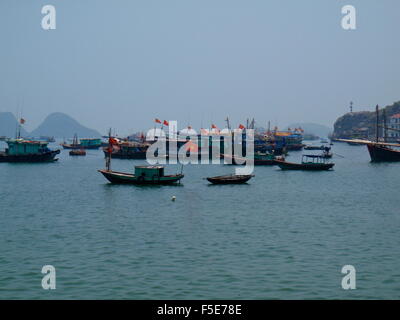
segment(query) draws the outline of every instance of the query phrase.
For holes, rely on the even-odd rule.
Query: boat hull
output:
[[[265,159],[257,158],[255,155],[253,164],[256,166],[272,166],[277,164],[278,160],[272,159]],[[224,154],[225,155],[221,155],[222,160],[223,159],[227,159],[227,161],[231,161],[231,163],[225,163],[227,164],[238,165],[245,164],[246,160],[246,158],[239,158]],[[236,161],[237,158],[240,161]]]
[[[111,153],[111,158],[120,159],[146,159],[146,151],[142,152],[126,153],[116,152]],[[103,151],[106,158],[109,154],[108,151]]]
[[[367,146],[371,159],[372,162],[399,162],[400,160],[400,151],[395,150],[384,146],[380,146],[372,144],[367,144]]]
[[[294,163],[281,161],[277,161],[278,166],[283,170],[296,170],[317,171],[324,171],[332,169],[334,165],[333,163],[318,163],[320,164],[314,163],[306,163],[308,164],[300,163]]]
[[[238,175],[236,176],[224,176],[212,177],[208,177],[207,180],[213,184],[241,184],[245,183],[250,180],[253,176],[254,175]]]
[[[95,149],[99,149],[101,146],[101,144],[97,145],[85,146],[79,145],[81,144],[76,145],[68,144],[61,144],[61,146],[65,149]]]
[[[154,177],[151,179],[146,179],[143,177],[138,177],[132,174],[123,173],[119,172],[103,170],[99,170],[108,181],[115,184],[123,184],[146,185],[163,185],[174,184],[180,181],[184,176],[183,174],[171,175],[168,176]]]
[[[16,155],[11,155],[4,153],[0,153],[0,162],[21,163],[30,163],[51,162],[59,160],[54,158],[56,157],[55,156],[60,153],[60,150],[53,150],[55,151],[51,151],[39,154]]]

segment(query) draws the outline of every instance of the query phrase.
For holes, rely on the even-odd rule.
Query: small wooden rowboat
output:
[[[72,156],[84,156],[86,155],[86,151],[83,149],[74,149],[70,151],[69,150],[69,155]]]
[[[184,176],[183,174],[169,175],[164,175],[164,166],[135,166],[135,174],[126,173],[113,171],[109,170],[97,170],[108,180],[112,183],[119,184],[125,184],[148,185],[158,185],[173,184],[179,182]]]
[[[334,163],[327,162],[326,159],[321,156],[315,155],[303,155],[301,163],[295,163],[283,161],[278,161],[278,166],[283,170],[301,170],[318,171],[329,170],[334,167]]]
[[[253,175],[224,175],[226,176],[207,177],[207,180],[213,184],[241,184],[245,183],[253,177],[255,176]]]

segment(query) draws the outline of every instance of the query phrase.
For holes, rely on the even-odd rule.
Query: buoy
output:
[[[172,196],[171,200],[174,201],[176,200],[176,196]]]

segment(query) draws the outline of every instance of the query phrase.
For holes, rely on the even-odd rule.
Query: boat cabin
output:
[[[96,139],[80,139],[80,143],[82,147],[89,147],[96,146],[100,146],[102,143],[101,139],[100,139],[94,138]]]
[[[135,166],[135,176],[140,177],[152,178],[156,176],[157,177],[163,177],[164,175],[164,167],[162,166]]]
[[[48,142],[40,141],[31,141],[20,139],[16,139],[14,140],[10,140],[6,141],[8,145],[8,149],[7,147],[6,152],[8,155],[21,155],[36,154],[40,154],[48,151],[47,144],[48,146]]]
[[[324,157],[320,155],[302,155],[302,163],[305,164],[309,163],[310,164],[312,163],[317,164],[321,163],[322,164],[327,162],[326,157]]]

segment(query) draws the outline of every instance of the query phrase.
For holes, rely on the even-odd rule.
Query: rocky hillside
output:
[[[376,115],[375,111],[364,111],[358,112],[348,113],[338,118],[334,124],[334,129],[333,138],[370,138],[376,136]],[[383,108],[386,110],[387,122],[391,116],[395,114],[400,113],[400,100],[392,105]],[[382,121],[383,118],[383,109],[380,109],[379,116]]]

